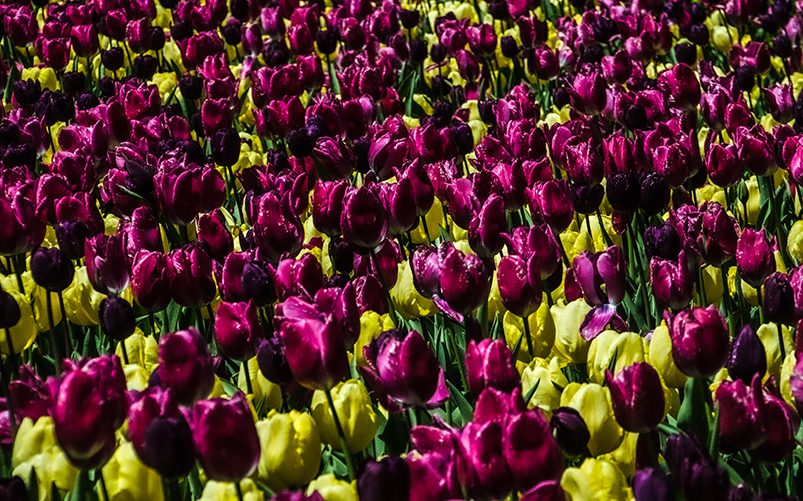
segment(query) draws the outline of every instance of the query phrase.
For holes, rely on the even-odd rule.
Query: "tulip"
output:
[[[129,302],[122,298],[113,296],[108,296],[101,302],[98,314],[100,319],[100,323],[107,335],[112,339],[119,341],[123,341],[135,332],[136,324],[136,320],[133,308]]]
[[[594,72],[589,74],[578,74],[575,78],[572,86],[568,89],[570,96],[572,107],[582,114],[590,116],[599,113],[605,107],[607,99],[606,91],[607,85],[602,75],[598,72]]]
[[[123,239],[116,235],[110,236],[98,235],[87,240],[85,244],[85,258],[88,278],[95,290],[104,294],[120,294],[128,285],[130,278],[129,268],[123,247]]]
[[[576,409],[569,407],[559,407],[553,411],[550,423],[556,441],[565,454],[572,456],[579,456],[584,454],[588,454],[588,443],[590,439],[590,435],[589,430],[580,414]]]
[[[253,353],[256,340],[262,337],[261,329],[255,305],[251,301],[234,303],[221,302],[215,314],[214,325],[215,339],[222,352],[228,357],[240,361],[247,360]]]
[[[256,425],[261,447],[261,453],[257,474],[258,478],[267,484],[274,491],[294,486],[304,485],[314,479],[318,472],[321,461],[321,440],[315,421],[310,414],[292,410],[288,413],[270,412],[266,419],[259,421]]]
[[[676,365],[685,374],[692,377],[711,377],[726,363],[729,349],[729,336],[727,327],[721,314],[717,308],[713,306],[699,307],[683,310],[667,320],[672,343],[672,354]]]
[[[706,170],[713,183],[721,187],[727,187],[736,183],[741,177],[743,173],[743,168],[737,158],[737,152],[735,146],[731,145],[724,146],[718,143],[711,144],[706,160]]]
[[[736,260],[738,272],[742,279],[755,288],[759,288],[766,277],[775,271],[775,261],[771,242],[768,240],[764,229],[757,231],[750,228],[744,228],[739,238],[736,249]]]
[[[238,133],[233,128],[217,130],[211,140],[212,157],[216,164],[226,167],[230,167],[234,165],[239,158],[240,152],[240,138]]]
[[[625,268],[624,259],[621,250],[618,246],[612,246],[604,251],[597,253],[592,253],[585,251],[574,259],[573,266],[574,277],[587,303],[594,307],[583,322],[581,332],[583,338],[589,341],[598,335],[609,323],[623,328],[624,322],[616,311],[616,306],[624,299],[625,287]]]
[[[751,450],[762,444],[766,439],[764,411],[764,398],[759,375],[754,375],[752,381],[749,385],[740,380],[732,381],[723,381],[718,387],[715,393],[715,399],[720,413],[719,434],[723,447],[729,450]]]
[[[367,365],[359,367],[365,380],[371,387],[385,408],[399,412],[404,406],[433,407],[439,406],[448,396],[443,370],[439,365],[437,359],[421,334],[415,331],[405,332],[398,330],[383,332],[376,340],[365,346],[363,350]]]
[[[540,277],[530,273],[528,263],[522,258],[518,256],[505,256],[499,263],[497,275],[497,279],[501,298],[506,308],[522,318],[526,319],[537,310],[541,302],[542,294]]]
[[[681,433],[671,435],[668,439],[664,451],[664,455],[676,484],[684,495],[702,496],[701,499],[715,499],[723,496],[728,490],[729,481],[727,472],[708,457],[697,440]]]
[[[742,327],[738,335],[734,338],[726,366],[730,377],[740,380],[748,385],[756,373],[762,378],[767,371],[767,360],[766,351],[763,344],[753,328],[749,324]]]
[[[100,467],[110,458],[116,447],[115,431],[122,425],[125,418],[128,404],[125,397],[126,383],[119,359],[113,356],[105,355],[79,364],[69,361],[65,362],[65,370],[62,376],[50,386],[51,398],[50,414],[53,419],[57,441],[71,462],[79,468],[88,469]]]
[[[530,203],[531,211],[540,215],[547,224],[557,233],[561,233],[568,227],[572,220],[573,216],[572,204],[570,202],[570,193],[568,184],[564,181],[549,180],[536,186],[535,189],[527,191]],[[600,201],[604,190],[600,189]]]
[[[256,244],[259,251],[268,261],[276,263],[284,257],[293,257],[301,247],[304,235],[301,223],[291,206],[290,196],[286,195],[279,199],[274,193],[266,193],[258,200],[253,222],[254,226],[253,231]]]
[[[648,256],[652,259],[656,257],[666,260],[670,260],[678,256],[680,249],[680,240],[677,232],[668,221],[661,226],[653,226],[649,227],[645,230],[644,237],[645,250]]]
[[[313,191],[311,204],[313,223],[317,230],[329,236],[336,236],[340,234],[340,215],[343,209],[343,199],[349,186],[347,180],[331,181],[326,181],[318,180]]]
[[[660,468],[654,467],[637,470],[633,480],[633,491],[636,501],[670,501],[674,499],[672,485],[667,476]]]
[[[641,182],[639,207],[649,215],[656,215],[663,211],[669,201],[670,195],[669,187],[665,179],[659,174],[652,172],[643,176]]]
[[[434,296],[435,301],[439,308],[451,313],[459,321],[480,306],[487,298],[490,291],[492,275],[485,263],[477,256],[473,254],[465,254],[449,244],[443,243],[438,254],[443,256],[440,262],[440,296]]]
[[[69,286],[73,279],[74,273],[74,266],[59,248],[54,247],[52,248],[39,248],[32,254],[30,264],[31,268],[31,272],[35,282],[50,292],[61,292]]]
[[[156,370],[159,383],[163,386],[171,389],[180,404],[188,406],[210,394],[215,381],[214,374],[214,362],[201,335],[196,329],[191,327],[187,330],[177,332],[164,336],[160,341],[158,351],[159,364]]]
[[[311,413],[314,418],[323,441],[342,451],[344,444],[347,449],[346,454],[362,451],[373,439],[378,427],[376,414],[370,404],[371,400],[363,383],[358,379],[351,379],[334,386],[330,391],[332,396],[326,396],[324,391],[318,390],[313,395],[311,405]]]
[[[123,245],[130,260],[132,260],[139,250],[162,251],[163,247],[159,228],[159,224],[151,210],[145,206],[134,209],[130,221],[121,225],[121,232],[123,239]]]
[[[409,499],[410,481],[410,472],[407,462],[399,456],[388,456],[379,461],[368,461],[357,482],[357,488],[359,499],[366,501],[378,501],[382,500],[393,501],[404,501]]]
[[[242,273],[243,291],[257,306],[266,306],[272,303],[276,300],[276,289],[272,278],[264,268],[256,263],[248,263],[244,265]]]
[[[349,191],[343,199],[343,210],[340,216],[340,225],[344,240],[355,246],[368,250],[374,249],[385,239],[388,228],[388,220],[386,211],[376,191],[371,186],[363,186],[357,189]]]
[[[563,457],[557,443],[551,434],[551,430],[540,409],[535,409],[511,415],[504,427],[502,444],[503,450],[503,455],[513,478],[513,483],[518,490],[524,491],[544,481],[557,480],[563,468]]]
[[[642,433],[653,430],[663,418],[665,405],[663,387],[659,376],[655,369],[647,363],[641,362],[630,366],[621,371],[614,377],[610,371],[606,371],[605,380],[610,390],[613,409],[618,422],[627,431]]]
[[[693,294],[694,281],[688,269],[688,265],[684,251],[680,251],[680,255],[677,263],[671,260],[653,257],[650,262],[650,281],[654,297],[663,305],[676,310],[686,307],[691,301]]]
[[[763,291],[764,295],[762,303],[764,314],[764,318],[769,322],[774,322],[780,324],[792,324],[795,316],[795,294],[789,276],[778,272],[770,274],[764,281],[763,286]]]
[[[293,380],[293,376],[289,366],[286,354],[283,346],[278,336],[273,335],[266,340],[259,340],[257,350],[257,362],[261,373],[267,380],[276,384],[286,384]]]
[[[199,215],[196,222],[198,241],[203,244],[208,253],[212,258],[222,262],[233,250],[233,240],[232,236],[229,232],[222,214],[218,208],[214,211],[206,214]]]
[[[585,423],[590,435],[588,443],[588,449],[593,457],[613,451],[622,443],[624,433],[617,421],[612,408],[611,394],[608,388],[594,383],[571,383],[564,388],[561,396],[560,403],[561,407],[570,407],[577,410]]]
[[[757,457],[764,461],[772,463],[789,456],[797,446],[795,438],[800,426],[800,415],[784,400],[771,392],[764,392],[765,404],[763,411],[766,434],[764,442],[754,452]]]
[[[700,103],[701,95],[700,84],[694,71],[690,66],[684,63],[678,63],[670,69],[660,74],[658,78],[659,86],[663,88],[668,95],[672,104],[679,109],[687,111],[694,108]]]
[[[720,204],[713,202],[708,202],[701,207],[703,215],[700,236],[701,242],[700,249],[705,260],[710,266],[722,266],[735,256],[737,251],[738,231],[738,226],[734,219],[728,215]]]
[[[297,259],[285,259],[280,262],[273,275],[275,286],[279,299],[283,300],[293,296],[300,296],[311,299],[324,285],[324,274],[320,263],[312,253],[305,253]]]
[[[169,280],[168,258],[164,253],[144,250],[136,254],[132,268],[131,279],[131,287],[133,295],[139,305],[150,312],[162,311],[171,300]]]
[[[243,394],[238,392],[229,400],[218,398],[199,401],[193,406],[189,421],[200,463],[209,478],[220,481],[237,482],[256,471],[260,456],[260,442],[249,404]]]
[[[187,475],[195,463],[195,453],[192,432],[187,421],[181,412],[170,390],[163,390],[157,387],[152,387],[145,390],[131,406],[128,415],[127,435],[140,459],[148,466],[156,470],[164,477],[168,479],[178,478]]]
[[[224,179],[217,170],[207,166],[203,167],[196,164],[184,164],[174,163],[163,166],[153,177],[155,188],[154,192],[160,209],[169,222],[181,225],[189,225],[199,213],[206,213],[218,208],[223,204],[226,195]]]
[[[474,341],[470,341],[466,349],[465,364],[468,389],[472,394],[478,394],[486,387],[496,388],[502,391],[510,391],[520,384],[520,378],[513,364],[512,354],[504,341],[484,339],[479,344]]]
[[[473,250],[480,256],[486,258],[492,257],[499,252],[504,244],[502,237],[502,233],[507,229],[504,201],[499,195],[492,195],[485,202],[477,214],[472,220],[469,229],[468,240]]]
[[[212,274],[212,263],[209,257],[199,244],[188,244],[181,248],[172,250],[167,257],[167,269],[170,286],[170,290],[173,300],[180,305],[190,308],[197,308],[209,304],[214,298],[216,291],[216,287]]]
[[[631,499],[632,495],[626,479],[618,464],[603,458],[586,458],[579,467],[567,468],[561,479],[561,485],[567,499],[583,499],[600,501],[604,499]]]

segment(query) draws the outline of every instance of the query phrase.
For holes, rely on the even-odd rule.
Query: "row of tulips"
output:
[[[309,500],[499,499],[554,500],[795,500],[803,488],[803,196],[803,9],[792,0],[569,0],[398,1],[394,0],[4,0],[0,10],[0,499]]]

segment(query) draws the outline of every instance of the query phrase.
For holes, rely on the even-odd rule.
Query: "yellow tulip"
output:
[[[561,485],[564,490],[568,501],[593,501],[630,500],[634,499],[632,492],[622,471],[611,461],[604,459],[587,458],[579,468],[573,467],[565,470],[561,479]]]
[[[773,375],[777,378],[780,374],[783,361],[781,357],[780,343],[777,324],[766,323],[757,328],[756,332],[764,347],[767,359],[767,376]],[[794,343],[787,327],[782,328],[784,343],[785,353],[790,353],[794,352]]]
[[[235,485],[229,482],[211,481],[207,481],[199,501],[239,501],[239,499]],[[239,485],[243,496],[243,501],[264,501],[265,497],[263,493],[253,480],[247,478],[240,481]]]
[[[580,336],[579,328],[591,308],[582,298],[567,304],[560,303],[552,306],[550,310],[555,326],[555,339],[554,352],[564,361],[570,363],[585,363],[589,347],[589,343]]]
[[[4,285],[3,289],[11,295],[17,303],[20,309],[21,316],[19,321],[7,331],[10,333],[13,350],[17,354],[21,352],[32,344],[37,334],[33,313],[29,301],[15,288],[9,288]],[[6,328],[0,331],[0,352],[5,355],[8,355],[10,351],[9,343],[6,337]]]
[[[316,423],[310,415],[293,410],[287,413],[270,412],[267,418],[256,423],[261,449],[261,454],[257,473],[257,477],[274,491],[305,484],[314,478],[318,471],[321,459],[321,442]]]
[[[645,360],[644,340],[639,334],[632,332],[618,333],[612,330],[605,330],[596,337],[591,343],[589,349],[587,363],[588,376],[591,381],[599,384],[603,384],[605,371],[613,364],[613,372],[616,373],[628,366]]]
[[[688,377],[678,369],[672,356],[672,344],[668,329],[664,321],[653,332],[650,338],[648,352],[648,361],[658,372],[664,383],[671,388],[683,388]]]
[[[161,476],[154,470],[144,465],[138,457],[131,443],[126,442],[119,446],[110,460],[102,469],[103,475],[110,501],[124,501],[136,499],[147,499],[155,501],[164,500]]]
[[[369,394],[362,381],[358,379],[350,379],[335,386],[331,391],[332,398],[350,453],[358,452],[364,449],[373,439],[378,427],[377,417],[371,402]],[[318,427],[322,440],[334,448],[340,450],[340,440],[325,393],[321,390],[316,390],[313,396],[311,406],[311,413]]]
[[[372,311],[367,311],[360,316],[360,334],[354,346],[354,353],[356,360],[358,366],[364,366],[366,362],[364,357],[363,348],[378,337],[381,333],[394,328],[392,320],[388,314],[381,315]]]
[[[789,254],[798,264],[803,263],[803,220],[798,220],[793,225],[789,232],[787,242],[787,249]]]
[[[129,364],[141,366],[150,374],[155,369],[158,364],[158,343],[153,336],[146,336],[138,327],[134,333],[125,340],[126,353],[127,353]],[[118,343],[115,353],[122,359],[122,349]]]
[[[358,501],[356,485],[356,481],[348,482],[344,480],[337,479],[333,474],[329,473],[321,476],[309,483],[306,492],[308,496],[317,491],[325,501]]]
[[[74,324],[82,326],[95,326],[99,324],[99,320],[98,313],[100,304],[105,296],[94,289],[89,282],[85,265],[76,269],[74,280],[70,286],[63,293],[67,315],[68,319]]]
[[[414,286],[412,270],[408,261],[401,261],[398,266],[398,278],[395,285],[390,291],[390,295],[397,312],[407,319],[428,316],[436,312],[437,310],[433,302],[420,294]]]
[[[787,354],[782,365],[780,375],[780,391],[783,398],[787,403],[794,407],[796,406],[795,398],[792,394],[790,384],[790,378],[796,364],[796,357],[794,353],[787,352]]]
[[[611,452],[619,446],[623,437],[623,430],[616,420],[613,413],[609,389],[598,384],[592,383],[581,384],[577,383],[570,383],[564,390],[561,396],[560,405],[571,407],[577,410],[584,420],[589,430],[590,438],[588,445],[591,455],[596,456]]]
[[[522,385],[522,394],[526,395],[532,390],[533,386],[538,385],[533,394],[529,402],[529,407],[538,407],[547,413],[551,413],[556,408],[560,406],[561,393],[557,386],[564,387],[569,383],[558,366],[557,359],[553,358],[548,362],[542,358],[535,358],[523,370],[521,375]]]
[[[69,462],[56,441],[52,419],[46,416],[38,419],[35,423],[29,418],[24,419],[18,429],[12,452],[12,474],[20,477],[27,483],[33,469],[37,480],[40,501],[51,501],[51,484],[55,486],[62,496],[74,487],[79,471]]]
[[[625,432],[624,437],[620,445],[614,451],[599,458],[609,460],[618,466],[622,474],[631,479],[635,472],[635,468],[637,445],[639,434],[631,432]]]
[[[546,357],[551,351],[555,341],[555,324],[549,309],[548,303],[544,297],[537,311],[528,317],[530,337],[535,357]],[[508,311],[504,314],[503,325],[506,341],[512,349],[523,332],[524,323],[522,318]],[[526,339],[522,341],[518,354],[518,359],[527,362],[531,360]]]
[[[255,356],[247,361],[247,366],[252,386],[252,395],[255,408],[261,412],[270,409],[278,409],[282,403],[282,399],[281,390],[279,386],[265,378],[259,369],[257,359]],[[247,393],[247,384],[244,370],[246,366],[241,366],[237,382],[239,388],[245,393]]]

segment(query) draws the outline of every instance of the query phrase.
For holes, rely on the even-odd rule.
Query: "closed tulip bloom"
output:
[[[127,435],[140,459],[148,466],[156,470],[165,478],[177,478],[187,475],[195,463],[195,450],[192,432],[184,415],[180,410],[170,390],[166,390],[156,387],[150,387],[143,392],[131,406],[128,414]]]
[[[14,326],[21,320],[21,311],[18,303],[11,294],[4,290],[0,289],[0,328],[6,329]]]
[[[262,337],[262,332],[255,305],[249,301],[235,303],[221,302],[215,314],[214,329],[216,341],[221,350],[227,357],[242,361],[253,355],[256,340]]]
[[[791,85],[778,84],[768,89],[763,87],[762,93],[766,101],[770,113],[775,120],[781,123],[788,123],[794,116],[794,111],[795,101],[793,95],[793,90]]]
[[[133,295],[138,304],[151,313],[163,310],[171,300],[168,264],[168,256],[160,252],[142,250],[136,254],[132,268],[131,279],[131,287]]]
[[[743,169],[737,158],[737,152],[735,146],[731,145],[722,145],[717,142],[711,145],[706,157],[706,170],[712,182],[718,186],[723,187],[727,187],[733,185],[742,177]]]
[[[44,221],[37,212],[33,201],[26,197],[22,190],[18,190],[15,196],[10,200],[0,196],[0,216],[5,223],[0,231],[0,254],[7,256],[13,256],[30,250],[42,243],[45,235],[46,226]]]
[[[284,384],[293,381],[293,376],[289,366],[284,348],[278,336],[274,335],[265,340],[259,340],[256,354],[258,366],[262,375],[269,381],[278,384]]]
[[[653,295],[661,304],[674,310],[682,309],[690,303],[693,293],[694,282],[689,271],[685,253],[681,250],[678,262],[653,256],[650,262],[650,279]]]
[[[504,256],[498,264],[497,278],[500,296],[506,308],[522,318],[526,318],[536,311],[541,304],[542,294],[540,277],[534,276],[530,273],[527,261],[519,256]]]
[[[228,229],[222,213],[217,208],[215,211],[199,215],[196,221],[196,226],[198,241],[203,244],[208,253],[214,259],[221,262],[233,251],[233,238]]]
[[[340,225],[344,240],[355,246],[368,250],[374,249],[385,239],[388,229],[388,220],[386,211],[376,190],[370,186],[364,186],[350,191],[345,196],[343,202],[343,210],[340,216]]]
[[[733,259],[737,252],[738,232],[738,225],[732,216],[728,215],[724,208],[717,202],[706,202],[702,208],[702,222],[700,236],[700,249],[705,262],[712,266],[721,266]]]
[[[571,407],[560,407],[554,410],[550,419],[550,424],[556,441],[564,453],[570,456],[579,456],[584,454],[588,454],[588,443],[590,439],[590,433],[588,428],[579,412],[575,409]]]
[[[766,434],[764,414],[764,397],[759,375],[754,375],[751,384],[746,384],[740,380],[734,381],[723,381],[718,387],[714,396],[720,414],[719,435],[723,446],[729,451],[744,450],[751,450],[757,447],[766,440]]]
[[[272,277],[265,269],[265,267],[257,263],[251,262],[244,265],[242,273],[242,281],[243,291],[247,297],[251,299],[257,306],[266,306],[273,303],[276,299],[276,288]]]
[[[449,244],[443,244],[439,254],[443,255],[440,264],[440,290],[443,298],[436,298],[436,304],[443,309],[444,305],[449,310],[456,313],[458,318],[469,314],[486,301],[490,291],[492,274],[488,267],[476,254],[465,254]]]
[[[121,297],[108,296],[101,302],[98,314],[99,314],[100,323],[107,336],[116,341],[122,341],[134,333],[136,326],[136,319],[134,311],[130,303]]]
[[[358,498],[365,501],[405,501],[409,499],[410,483],[410,472],[407,462],[399,456],[388,456],[378,461],[369,461],[364,468],[357,481]]]
[[[208,395],[214,385],[214,362],[201,335],[195,328],[191,327],[187,330],[181,331],[166,335],[160,340],[158,352],[159,364],[156,370],[159,382],[163,386],[171,389],[180,404],[189,406]]]
[[[740,127],[734,135],[738,158],[746,165],[749,170],[758,176],[764,176],[773,174],[778,168],[778,165],[772,145],[772,137],[766,133],[761,125],[756,125],[749,129],[746,127]]]
[[[299,251],[303,242],[304,233],[302,225],[297,215],[292,208],[289,193],[280,198],[274,193],[266,193],[259,199],[253,219],[253,228],[254,238],[260,255],[269,261],[275,263],[284,257],[292,257]]]
[[[52,247],[50,248],[39,248],[32,254],[30,263],[32,276],[35,282],[45,289],[51,292],[60,292],[64,290],[69,286],[73,279],[74,273],[74,267],[72,262],[64,254],[59,248]]]
[[[795,319],[795,294],[789,276],[778,272],[770,274],[764,281],[763,286],[763,291],[764,295],[762,305],[764,312],[764,318],[769,322],[773,322],[781,324],[792,324]]]
[[[193,406],[190,418],[190,425],[201,466],[208,477],[214,480],[230,482],[237,482],[256,471],[260,456],[260,442],[250,407],[244,395],[240,391],[229,400],[218,398],[199,401]]]
[[[88,278],[93,287],[99,292],[106,294],[120,294],[128,285],[130,278],[129,267],[123,247],[123,239],[117,235],[108,236],[104,235],[98,235],[85,241],[85,258]]]
[[[416,208],[412,200],[413,194],[413,186],[411,180],[403,178],[396,183],[381,183],[380,195],[385,206],[388,222],[388,234],[391,236],[398,236],[406,232],[414,227],[418,221]]]
[[[759,288],[766,277],[775,271],[776,266],[771,243],[766,234],[764,229],[757,231],[751,228],[744,228],[739,238],[736,249],[736,261],[738,271],[742,279],[755,288]]]
[[[212,274],[212,262],[206,252],[197,244],[188,244],[181,248],[171,251],[167,261],[171,295],[174,301],[180,305],[192,308],[197,308],[208,304],[213,300],[216,293],[216,286]]]
[[[400,411],[405,406],[438,406],[448,397],[443,370],[439,365],[434,353],[421,334],[415,331],[406,332],[399,330],[391,330],[383,333],[374,341],[364,347],[364,354],[368,365],[360,368],[365,380],[386,408],[393,411]]]
[[[551,428],[539,408],[513,414],[507,419],[504,427],[502,444],[504,457],[513,479],[514,486],[519,490],[524,491],[544,481],[557,480],[563,469],[563,456],[552,434]]]
[[[469,226],[468,240],[472,248],[479,256],[487,258],[492,257],[499,252],[504,244],[502,234],[507,228],[504,200],[498,195],[493,194],[489,197],[480,209],[475,218],[473,218]]]
[[[99,467],[106,463],[116,448],[115,432],[123,424],[127,409],[125,377],[118,357],[105,355],[79,364],[70,361],[65,363],[65,371],[57,382],[51,386],[51,408],[50,413],[55,426],[56,437],[62,449],[73,464],[80,468],[90,469]]]
[[[664,416],[665,405],[663,387],[657,371],[648,363],[642,362],[627,367],[614,376],[606,370],[605,380],[610,390],[614,413],[618,422],[625,430],[640,433],[651,431],[660,423]]]
[[[672,354],[676,365],[685,374],[692,377],[709,377],[715,374],[726,362],[729,349],[729,336],[727,327],[721,314],[717,308],[713,306],[699,307],[683,310],[667,321],[672,342]]]
[[[701,499],[719,499],[724,498],[724,493],[728,492],[729,481],[727,472],[710,458],[696,439],[685,434],[680,433],[671,435],[667,440],[664,450],[664,456],[676,485],[680,487],[680,491],[687,496],[691,495]]]
[[[742,328],[737,336],[733,340],[727,364],[728,373],[731,378],[738,379],[749,385],[755,374],[763,377],[767,369],[767,358],[766,351],[763,344],[753,328],[748,323]]]
[[[367,390],[360,379],[351,379],[335,385],[331,391],[332,399],[345,436],[346,445],[351,453],[362,451],[373,439],[378,427],[377,417],[371,405],[371,400]],[[319,390],[314,393],[311,404],[311,413],[316,423],[322,439],[336,449],[341,451],[341,444],[338,432],[335,425],[331,410],[323,391]]]
[[[320,262],[312,253],[305,253],[297,259],[285,259],[280,262],[273,274],[275,286],[279,299],[283,300],[293,296],[301,296],[311,299],[325,285],[325,278]]]
[[[603,76],[597,71],[587,74],[580,74],[576,76],[572,85],[569,90],[572,107],[576,109],[579,113],[590,116],[599,113],[605,107],[607,100],[607,85]]]
[[[658,78],[659,86],[667,92],[671,103],[676,107],[682,110],[689,110],[696,107],[700,103],[701,95],[701,91],[700,84],[694,70],[688,65],[684,63],[680,63],[662,73]]]
[[[565,181],[550,180],[536,186],[533,190],[527,190],[531,210],[539,215],[555,232],[560,233],[566,229],[571,222],[574,215],[568,185]],[[604,190],[600,189],[600,198]]]
[[[326,181],[318,180],[314,188],[312,196],[311,204],[313,223],[317,230],[329,236],[335,236],[339,235],[341,231],[340,224],[340,215],[343,209],[343,199],[349,187],[348,181],[344,179],[337,181]]]
[[[674,499],[672,484],[666,474],[659,467],[650,467],[637,470],[633,480],[633,491],[636,501],[670,501]]]
[[[410,258],[410,262],[413,278],[413,282],[416,289],[421,295],[429,299],[438,293],[440,285],[440,262],[438,248],[427,246],[420,246],[415,249]]]
[[[270,412],[267,418],[256,423],[261,446],[261,452],[257,474],[258,478],[275,491],[295,486],[305,485],[316,477],[321,463],[321,440],[316,423],[310,414],[292,410],[287,413]]]
[[[466,374],[469,390],[474,394],[478,394],[485,388],[489,387],[508,392],[520,384],[520,377],[513,364],[512,353],[503,341],[486,339],[478,343],[470,341],[466,349],[466,356],[465,360]]]
[[[763,411],[766,434],[764,442],[754,450],[754,454],[760,459],[769,463],[780,461],[791,454],[797,445],[795,438],[800,426],[800,417],[797,411],[781,398],[769,391],[764,391],[765,405]]]
[[[234,128],[228,128],[216,131],[211,139],[211,143],[212,157],[216,164],[227,167],[230,167],[236,163],[239,157],[240,152],[241,142],[239,135]]]

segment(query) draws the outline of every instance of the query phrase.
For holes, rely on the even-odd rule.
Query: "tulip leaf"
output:
[[[27,487],[28,497],[29,501],[38,501],[39,497],[39,488],[38,479],[35,467],[32,467],[30,471],[28,476]]]
[[[708,437],[708,418],[706,413],[707,405],[705,400],[706,386],[705,380],[701,378],[690,378],[686,383],[684,389],[684,394],[680,409],[678,413],[678,426],[688,433],[695,433],[704,440]]]
[[[532,398],[536,392],[540,384],[541,380],[539,378],[527,392],[524,396],[524,398],[525,406],[529,405],[530,402]]]
[[[460,413],[463,423],[467,423],[473,419],[473,408],[464,395],[454,384],[447,380],[446,382],[452,396],[456,403]]]

